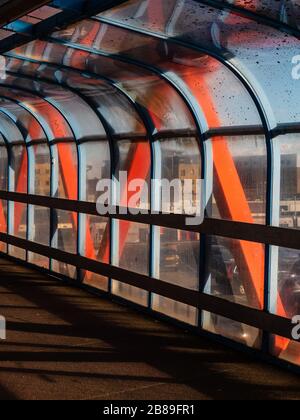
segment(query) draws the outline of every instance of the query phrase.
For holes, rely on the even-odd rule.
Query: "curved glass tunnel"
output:
[[[0,79],[0,251],[70,279],[76,283],[109,293],[194,329],[218,336],[296,366],[300,366],[300,344],[292,322],[300,312],[300,108],[299,6],[294,1],[276,2],[169,0],[132,0],[37,39],[30,39],[1,53],[5,64]],[[118,209],[131,208],[136,214],[98,214],[95,205],[100,196],[99,180],[119,180],[126,171],[127,177],[124,188],[111,191],[110,199]],[[185,184],[186,179],[192,181],[192,190],[188,199],[183,195],[160,196],[153,186],[153,179]],[[205,204],[205,220],[196,227],[185,224],[187,213],[201,205]],[[1,41],[23,32],[26,18],[21,23],[13,22],[0,32]],[[63,10],[63,2],[54,2],[38,18],[43,20],[52,19]],[[127,191],[130,183],[145,180],[150,188]],[[196,181],[203,179],[201,200],[196,193]]]

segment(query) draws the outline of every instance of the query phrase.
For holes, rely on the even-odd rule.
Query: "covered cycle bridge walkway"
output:
[[[27,285],[36,298],[41,293],[41,300],[33,304],[61,319],[56,328],[63,331],[67,320],[55,311],[54,296],[42,299],[42,278],[63,293],[78,294],[78,300],[96,302],[97,298],[78,291],[70,292],[60,282],[55,286],[53,278],[66,280],[95,294],[101,294],[140,310],[141,329],[157,325],[144,316],[153,316],[200,335],[199,345],[210,346],[204,339],[213,339],[299,374],[300,352],[298,323],[300,314],[300,108],[299,6],[296,1],[146,0],[101,0],[5,1],[0,2],[0,248],[3,263],[0,286],[6,287],[11,262],[16,273],[16,283],[24,293]],[[122,180],[125,173],[127,179],[120,187],[101,191],[102,181]],[[178,187],[163,195],[155,186],[154,179]],[[114,324],[116,312],[128,313],[99,298],[99,307],[111,308]],[[204,223],[187,224],[187,216],[199,215],[203,209]],[[80,325],[92,319],[86,307]],[[79,318],[68,304],[64,315]],[[99,213],[99,200],[105,192],[106,198]],[[194,335],[185,335],[187,342],[196,343]],[[20,319],[25,319],[26,308],[20,308]],[[174,331],[159,323],[159,331]],[[17,288],[7,298],[16,299]],[[3,303],[3,314],[12,325]],[[177,332],[175,343],[184,333]],[[217,349],[211,358],[219,357]]]

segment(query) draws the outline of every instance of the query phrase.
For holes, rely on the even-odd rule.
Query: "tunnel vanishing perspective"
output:
[[[18,16],[9,16],[0,29],[0,227],[1,253],[43,269],[93,290],[99,290],[194,330],[252,350],[267,358],[298,370],[300,363],[300,238],[300,8],[297,0],[274,1],[176,0],[79,1],[57,0],[50,2],[34,2]],[[96,204],[100,196],[99,181],[118,179],[126,172],[128,184],[143,180],[150,186],[147,191],[122,189],[111,192],[111,201],[118,213],[98,214]],[[193,187],[188,200],[183,196],[157,194],[151,183],[153,179],[184,182],[191,179]],[[201,198],[205,208],[205,219],[201,225],[186,225],[186,217],[190,209],[201,206],[195,185],[201,178],[203,187]],[[122,210],[136,206],[134,214]]]

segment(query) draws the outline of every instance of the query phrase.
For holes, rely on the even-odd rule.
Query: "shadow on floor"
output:
[[[270,366],[256,362],[244,355],[149,318],[102,298],[93,296],[84,291],[64,285],[51,278],[5,260],[0,260],[0,313],[6,317],[8,326],[7,341],[0,341],[0,398],[5,399],[162,399],[170,400],[183,399],[300,399],[300,377]]]

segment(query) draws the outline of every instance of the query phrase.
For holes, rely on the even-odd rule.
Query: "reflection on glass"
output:
[[[59,210],[55,210],[57,225],[57,241],[56,248],[57,248],[66,252],[72,253],[76,253],[77,247],[77,217],[76,213],[72,213],[67,211]]]
[[[276,336],[272,336],[270,340],[271,348],[271,354],[279,359],[284,360],[299,366],[300,364],[300,343],[298,342],[288,340],[282,337]]]
[[[189,138],[175,138],[156,141],[154,146],[155,154],[155,178],[168,181],[171,188],[168,196],[163,192],[160,197],[155,197],[156,201],[154,204],[156,208],[167,213],[175,213],[179,214],[188,213],[196,213],[196,209],[199,209],[201,205],[201,192],[197,188],[197,181],[201,179],[201,159],[199,147],[197,139],[188,137]],[[185,181],[192,181],[191,188],[186,188]],[[179,195],[174,191],[179,190]]]
[[[243,305],[259,309],[263,308],[265,254],[264,245],[260,244],[232,239],[213,236],[207,236],[206,245],[206,264],[205,287],[205,292],[212,295]]]
[[[8,187],[8,159],[7,150],[3,139],[0,134],[0,190],[7,191]],[[0,200],[0,232],[7,233],[7,200]],[[7,248],[5,243],[0,242],[0,251],[6,252]]]
[[[80,199],[84,201],[92,202],[96,203],[99,194],[97,186],[100,179],[110,179],[111,168],[110,151],[108,141],[100,141],[86,142],[80,145],[79,149],[80,157]],[[110,250],[110,226],[109,219],[102,217],[92,216],[84,214],[80,214],[80,224],[81,233],[80,250],[82,256],[109,264]],[[81,275],[83,283],[101,290],[108,290],[108,279],[97,274],[87,271],[83,271]]]
[[[272,0],[266,0],[259,2],[255,0],[236,0],[235,5],[260,15],[270,18],[270,17],[278,21],[289,25],[295,28],[300,28],[300,6],[298,0],[291,0],[284,2],[279,2]],[[232,4],[231,0],[225,0],[228,4]]]
[[[38,243],[49,246],[50,228],[50,209],[48,208],[37,206],[31,206],[33,211],[29,212],[33,214],[33,222],[29,234],[29,240]]]
[[[77,278],[77,271],[76,267],[53,259],[51,261],[51,269],[52,271],[68,278],[75,279]]]
[[[284,248],[279,248],[278,253],[278,269],[277,284],[273,282],[272,287],[277,290],[275,307],[273,305],[273,309],[276,314],[289,318],[293,318],[295,316],[300,314],[300,250],[296,250]]]
[[[95,141],[83,143],[79,148],[80,154],[80,196],[81,200],[96,203],[99,194],[97,191],[97,185],[100,179],[109,179],[111,167],[109,145],[107,141]],[[102,262],[109,263],[110,249],[110,225],[109,220],[103,217],[91,216],[84,214],[80,214],[81,237],[80,248],[81,255]],[[101,290],[108,290],[108,279],[97,274],[84,270],[81,274],[83,283]]]
[[[150,230],[149,226],[137,223],[132,223],[124,221],[115,221],[114,222],[115,239],[114,243],[113,264],[124,269],[144,275],[149,275],[149,238]],[[134,287],[115,281],[113,281],[112,288],[112,292],[117,295],[140,304],[146,306],[148,302],[148,293],[138,288]]]
[[[14,76],[8,75],[5,79],[5,83],[15,88],[25,88],[35,93],[40,94],[41,90],[47,100],[49,109],[56,108],[64,117],[69,123],[77,139],[82,139],[99,136],[105,136],[104,129],[99,119],[92,109],[88,106],[86,102],[69,90],[65,89],[58,85],[54,86],[45,82],[32,79],[22,78],[22,75]],[[42,106],[44,101],[40,99],[39,101]],[[54,106],[53,107],[49,106],[49,103]],[[27,73],[31,74],[28,70]]]
[[[50,242],[50,209],[44,207],[29,205],[29,223],[30,229],[28,233],[28,240],[37,243],[47,246],[49,246]],[[28,255],[28,261],[40,267],[49,268],[49,258],[40,255],[35,253],[29,252]]]
[[[25,145],[14,145],[11,149],[10,181],[10,187],[12,192],[27,193],[27,174],[28,162],[26,149]],[[27,226],[27,205],[22,203],[10,202],[10,222],[9,233],[26,240]],[[9,253],[18,258],[25,259],[26,255],[26,251],[13,246],[9,246]]]
[[[64,198],[72,200],[78,200],[78,162],[77,149],[75,143],[64,143],[62,142],[53,147],[55,159],[55,171],[57,175],[58,186],[54,196],[60,198]]]
[[[30,185],[30,193],[36,195],[49,196],[51,188],[50,184],[51,176],[50,153],[49,146],[46,144],[37,144],[39,145],[29,146],[29,153],[31,157],[31,163],[33,171],[31,172]]]
[[[215,137],[211,141],[214,162],[213,181],[213,193],[210,204],[207,209],[210,217],[226,219],[248,223],[265,224],[266,216],[267,162],[266,140],[263,136],[237,136],[235,137]]]
[[[22,239],[26,239],[27,229],[27,205],[22,203],[16,203],[10,202],[10,217],[14,216],[10,220],[10,226],[9,233],[14,236],[18,237]],[[26,258],[26,251],[17,247],[9,245],[9,254],[17,258],[24,259]]]
[[[291,228],[296,229],[300,228],[300,134],[290,134],[283,136],[279,136],[273,140],[274,144],[280,148],[275,150],[280,154],[280,220],[279,222],[281,227]]]
[[[198,310],[188,305],[154,294],[153,293],[152,300],[152,309],[155,311],[165,315],[171,318],[173,318],[181,322],[195,326],[197,326],[198,322]]]
[[[220,316],[203,311],[203,328],[208,331],[213,333],[230,339],[252,348],[260,349],[262,344],[262,333],[257,329],[247,325]]]
[[[186,288],[194,290],[198,290],[199,284],[199,269],[200,247],[200,235],[198,234],[174,229],[160,228],[155,228],[155,248],[154,277],[167,282]],[[186,305],[157,295],[153,295],[152,306],[154,310],[188,323],[195,325],[197,324],[197,310]]]
[[[51,187],[50,183],[51,179],[50,151],[47,143],[43,144],[35,144],[28,147],[30,167],[30,178],[29,193],[44,196],[50,196]],[[50,209],[37,206],[29,205],[28,212],[29,240],[49,246],[50,242]],[[28,261],[41,267],[49,268],[49,259],[40,255],[29,252],[28,255]]]
[[[164,1],[160,0],[146,0],[141,3],[139,0],[134,0],[114,9],[106,11],[103,15],[139,29],[146,30],[195,45],[217,53],[236,67],[251,83],[254,89],[258,94],[272,124],[290,122],[298,122],[300,118],[298,81],[291,78],[291,58],[299,54],[298,42],[295,37],[272,27],[234,13],[193,0],[183,0],[179,2],[175,0]],[[272,79],[270,75],[270,62],[272,62]]]
[[[81,255],[91,259],[109,264],[110,256],[110,224],[109,219],[102,217],[85,215],[81,215],[81,230],[83,233],[81,244]],[[94,273],[85,270],[82,274],[84,284],[103,290],[108,290],[108,279]]]
[[[81,188],[80,192],[81,196],[81,200],[96,203],[98,197],[97,186],[100,179],[110,179],[111,163],[109,145],[107,141],[98,142],[97,140],[93,142],[87,142],[80,145],[80,179]]]
[[[150,145],[148,141],[143,139],[139,140],[121,140],[116,143],[116,165],[115,176],[116,180],[120,182],[120,188],[118,188],[115,194],[115,203],[122,207],[126,207],[142,209],[147,209],[151,206],[149,205],[150,197],[150,183],[151,161]]]
[[[121,170],[127,172],[127,184],[138,178],[149,183],[153,168],[155,177],[183,185],[187,179],[194,181],[200,179],[202,170],[200,150],[194,120],[186,104],[187,99],[201,122],[201,130],[226,128],[224,137],[215,130],[203,139],[209,217],[265,225],[266,221],[267,175],[272,168],[273,183],[272,220],[274,225],[296,229],[300,228],[300,177],[299,134],[282,135],[273,139],[272,166],[267,167],[266,139],[261,133],[261,116],[250,92],[250,85],[261,104],[271,129],[279,123],[299,123],[299,82],[293,79],[291,58],[298,54],[298,43],[295,37],[242,15],[206,5],[194,0],[131,0],[100,15],[116,21],[114,25],[87,19],[56,33],[52,37],[78,44],[76,49],[54,42],[36,41],[19,48],[16,52],[37,61],[33,63],[11,58],[7,61],[10,72],[0,87],[0,93],[12,100],[0,100],[1,112],[5,109],[27,132],[26,142],[39,140],[45,143],[29,147],[29,177],[27,177],[27,155],[20,134],[1,114],[0,125],[12,147],[10,190],[46,196],[50,195],[50,171],[54,197],[94,202],[98,199],[97,181],[111,176],[111,159],[114,164],[114,176],[119,179]],[[114,220],[112,226],[108,219],[98,216],[80,215],[55,209],[52,214],[54,223],[51,240],[54,247],[73,254],[77,253],[77,239],[80,234],[79,252],[83,256],[140,274],[149,275],[164,282],[198,291],[200,268],[204,275],[204,293],[252,308],[263,310],[265,277],[265,246],[261,244],[206,235],[204,267],[200,267],[200,235],[182,231]],[[272,247],[271,312],[290,319],[300,312],[300,251]],[[39,207],[10,203],[9,233],[47,245],[50,231],[50,211]],[[135,204],[129,202],[133,194],[126,194],[126,185],[113,198],[117,205],[150,209],[151,203],[158,210],[180,213],[201,205],[194,189],[188,198],[177,196],[173,190],[168,197],[139,193]],[[203,329],[255,348],[261,347],[261,332],[256,329],[214,314],[203,312]],[[235,5],[251,9],[255,5],[255,11],[297,27],[299,14],[295,2],[259,2],[238,0]],[[198,310],[158,295],[152,295],[152,310],[193,325],[198,324]],[[299,364],[299,345],[281,337],[272,337],[271,348],[274,356]],[[150,301],[147,291],[112,280],[113,294],[146,306]],[[108,291],[108,279],[84,270],[79,277],[84,283]],[[137,113],[138,108],[143,109],[155,136],[152,155],[144,125]],[[114,156],[110,156],[110,148],[101,121],[82,96],[86,97],[106,123],[114,138]],[[7,189],[6,173],[7,157],[0,141],[0,189]],[[52,270],[76,278],[76,268],[53,260]],[[7,219],[5,201],[0,201],[0,231],[6,231]],[[13,102],[17,101],[40,118],[40,127]],[[29,261],[46,266],[47,258],[28,253]],[[41,127],[45,130],[50,140],[57,139],[51,145],[53,156],[52,163]],[[24,258],[26,252],[10,246],[11,254]],[[136,28],[134,32],[118,27],[118,23]],[[80,46],[94,48],[94,53],[80,50]],[[23,93],[24,86],[40,95]],[[42,76],[57,85],[37,80]],[[81,142],[77,150],[73,133]],[[142,61],[146,66],[137,66],[133,60]],[[226,66],[217,60],[217,56],[226,60]],[[149,65],[161,72],[146,70]],[[178,86],[180,93],[164,77]],[[71,87],[73,91],[63,88],[62,83]],[[198,47],[189,50],[188,43]],[[47,98],[47,103],[40,97],[43,93]],[[81,94],[78,98],[73,90],[78,90]],[[20,74],[32,77],[23,79]],[[237,78],[234,67],[241,76]]]
[[[116,159],[115,178],[120,182],[120,186],[117,190],[114,197],[116,204],[125,207],[148,209],[150,200],[150,188],[144,189],[145,182],[149,188],[151,164],[150,146],[148,141],[143,139],[135,140],[121,140],[116,143]],[[113,264],[125,269],[142,274],[149,275],[149,239],[150,227],[142,224],[114,220],[113,225],[114,234],[113,241]],[[136,303],[146,306],[148,302],[148,293],[138,288],[126,285],[113,280],[112,287],[112,292]],[[133,184],[137,180],[141,180],[140,188]]]
[[[107,292],[108,291],[109,283],[109,279],[105,277],[95,273],[88,271],[84,271],[82,274],[82,283],[92,288],[100,290]]]
[[[54,213],[55,226],[54,232],[52,240],[52,247],[59,249],[68,253],[75,254],[77,253],[77,213],[60,210],[55,210]],[[52,269],[57,272],[67,276],[73,277],[75,275],[74,271],[74,267],[68,265],[57,261],[52,261]]]
[[[180,79],[180,84],[188,94],[193,93],[205,115],[209,127],[251,125],[261,124],[258,112],[250,95],[242,84],[227,67],[208,55],[158,38],[104,23],[89,20],[85,20],[77,24],[54,34],[54,38],[64,39],[79,44],[87,44],[97,50],[112,54],[119,54],[158,68],[177,84]],[[93,36],[89,36],[91,32]]]
[[[226,238],[212,236],[208,236],[206,242],[205,285],[204,292],[211,295],[242,305],[259,309],[263,309],[264,295],[264,281],[265,251],[264,246],[260,244]],[[258,347],[260,342],[260,334],[258,330],[234,321],[226,319],[217,315],[204,313],[204,328],[210,331],[242,343],[252,347]]]
[[[155,159],[155,178],[168,181],[171,187],[168,196],[164,193],[155,196],[154,207],[161,211],[172,213],[194,213],[200,208],[202,196],[198,194],[196,182],[201,179],[201,159],[199,145],[197,139],[192,137],[174,138],[168,139],[162,139],[154,143]],[[199,275],[200,235],[173,229],[154,227],[154,250],[153,275],[158,279],[187,288],[197,290],[199,285]],[[161,296],[153,295],[152,300],[152,308],[157,311],[179,320],[193,325],[197,324],[198,311],[184,304],[167,299]],[[193,183],[189,194],[183,194],[186,179]]]

